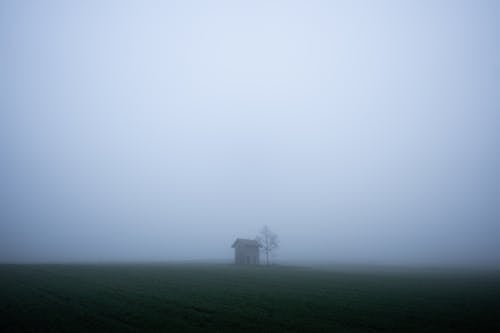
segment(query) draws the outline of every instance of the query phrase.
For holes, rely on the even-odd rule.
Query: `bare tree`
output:
[[[273,254],[275,250],[279,245],[278,236],[274,233],[266,226],[264,226],[260,232],[260,233],[256,238],[256,239],[265,255],[266,255],[266,264],[268,267],[269,263],[269,256]]]

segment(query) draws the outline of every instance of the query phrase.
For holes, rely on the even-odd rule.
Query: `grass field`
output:
[[[373,332],[377,331],[400,332],[485,331],[500,332],[500,281],[497,274],[479,275],[460,273],[441,273],[418,271],[346,271],[291,267],[238,267],[224,264],[202,265],[182,264],[62,265],[0,265],[0,332],[37,331],[114,331],[118,332],[139,331],[214,331],[235,332],[239,331],[356,332]]]

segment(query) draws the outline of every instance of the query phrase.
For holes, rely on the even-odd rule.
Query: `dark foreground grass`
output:
[[[235,332],[239,331],[356,332],[386,331],[391,332],[406,332],[481,331],[500,332],[500,282],[497,275],[469,275],[461,273],[401,272],[345,272],[289,267],[237,267],[230,265],[0,265],[0,332],[37,331],[71,332],[84,331],[120,332],[137,331],[214,331]]]

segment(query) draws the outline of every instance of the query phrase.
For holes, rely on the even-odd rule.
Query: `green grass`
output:
[[[238,267],[230,265],[152,265],[0,265],[0,332],[37,331],[107,331],[125,332],[132,331],[217,331],[232,332],[243,331],[264,332],[268,331],[367,332],[385,331],[389,332],[500,331],[500,281],[497,275],[471,275],[460,273],[440,273],[412,271],[387,272],[381,271],[342,271],[288,267]]]

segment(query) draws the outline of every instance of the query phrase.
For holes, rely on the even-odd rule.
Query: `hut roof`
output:
[[[242,246],[240,245],[247,246],[253,246],[258,247],[260,246],[258,242],[256,240],[248,239],[237,238],[232,245],[233,248],[237,246]]]

